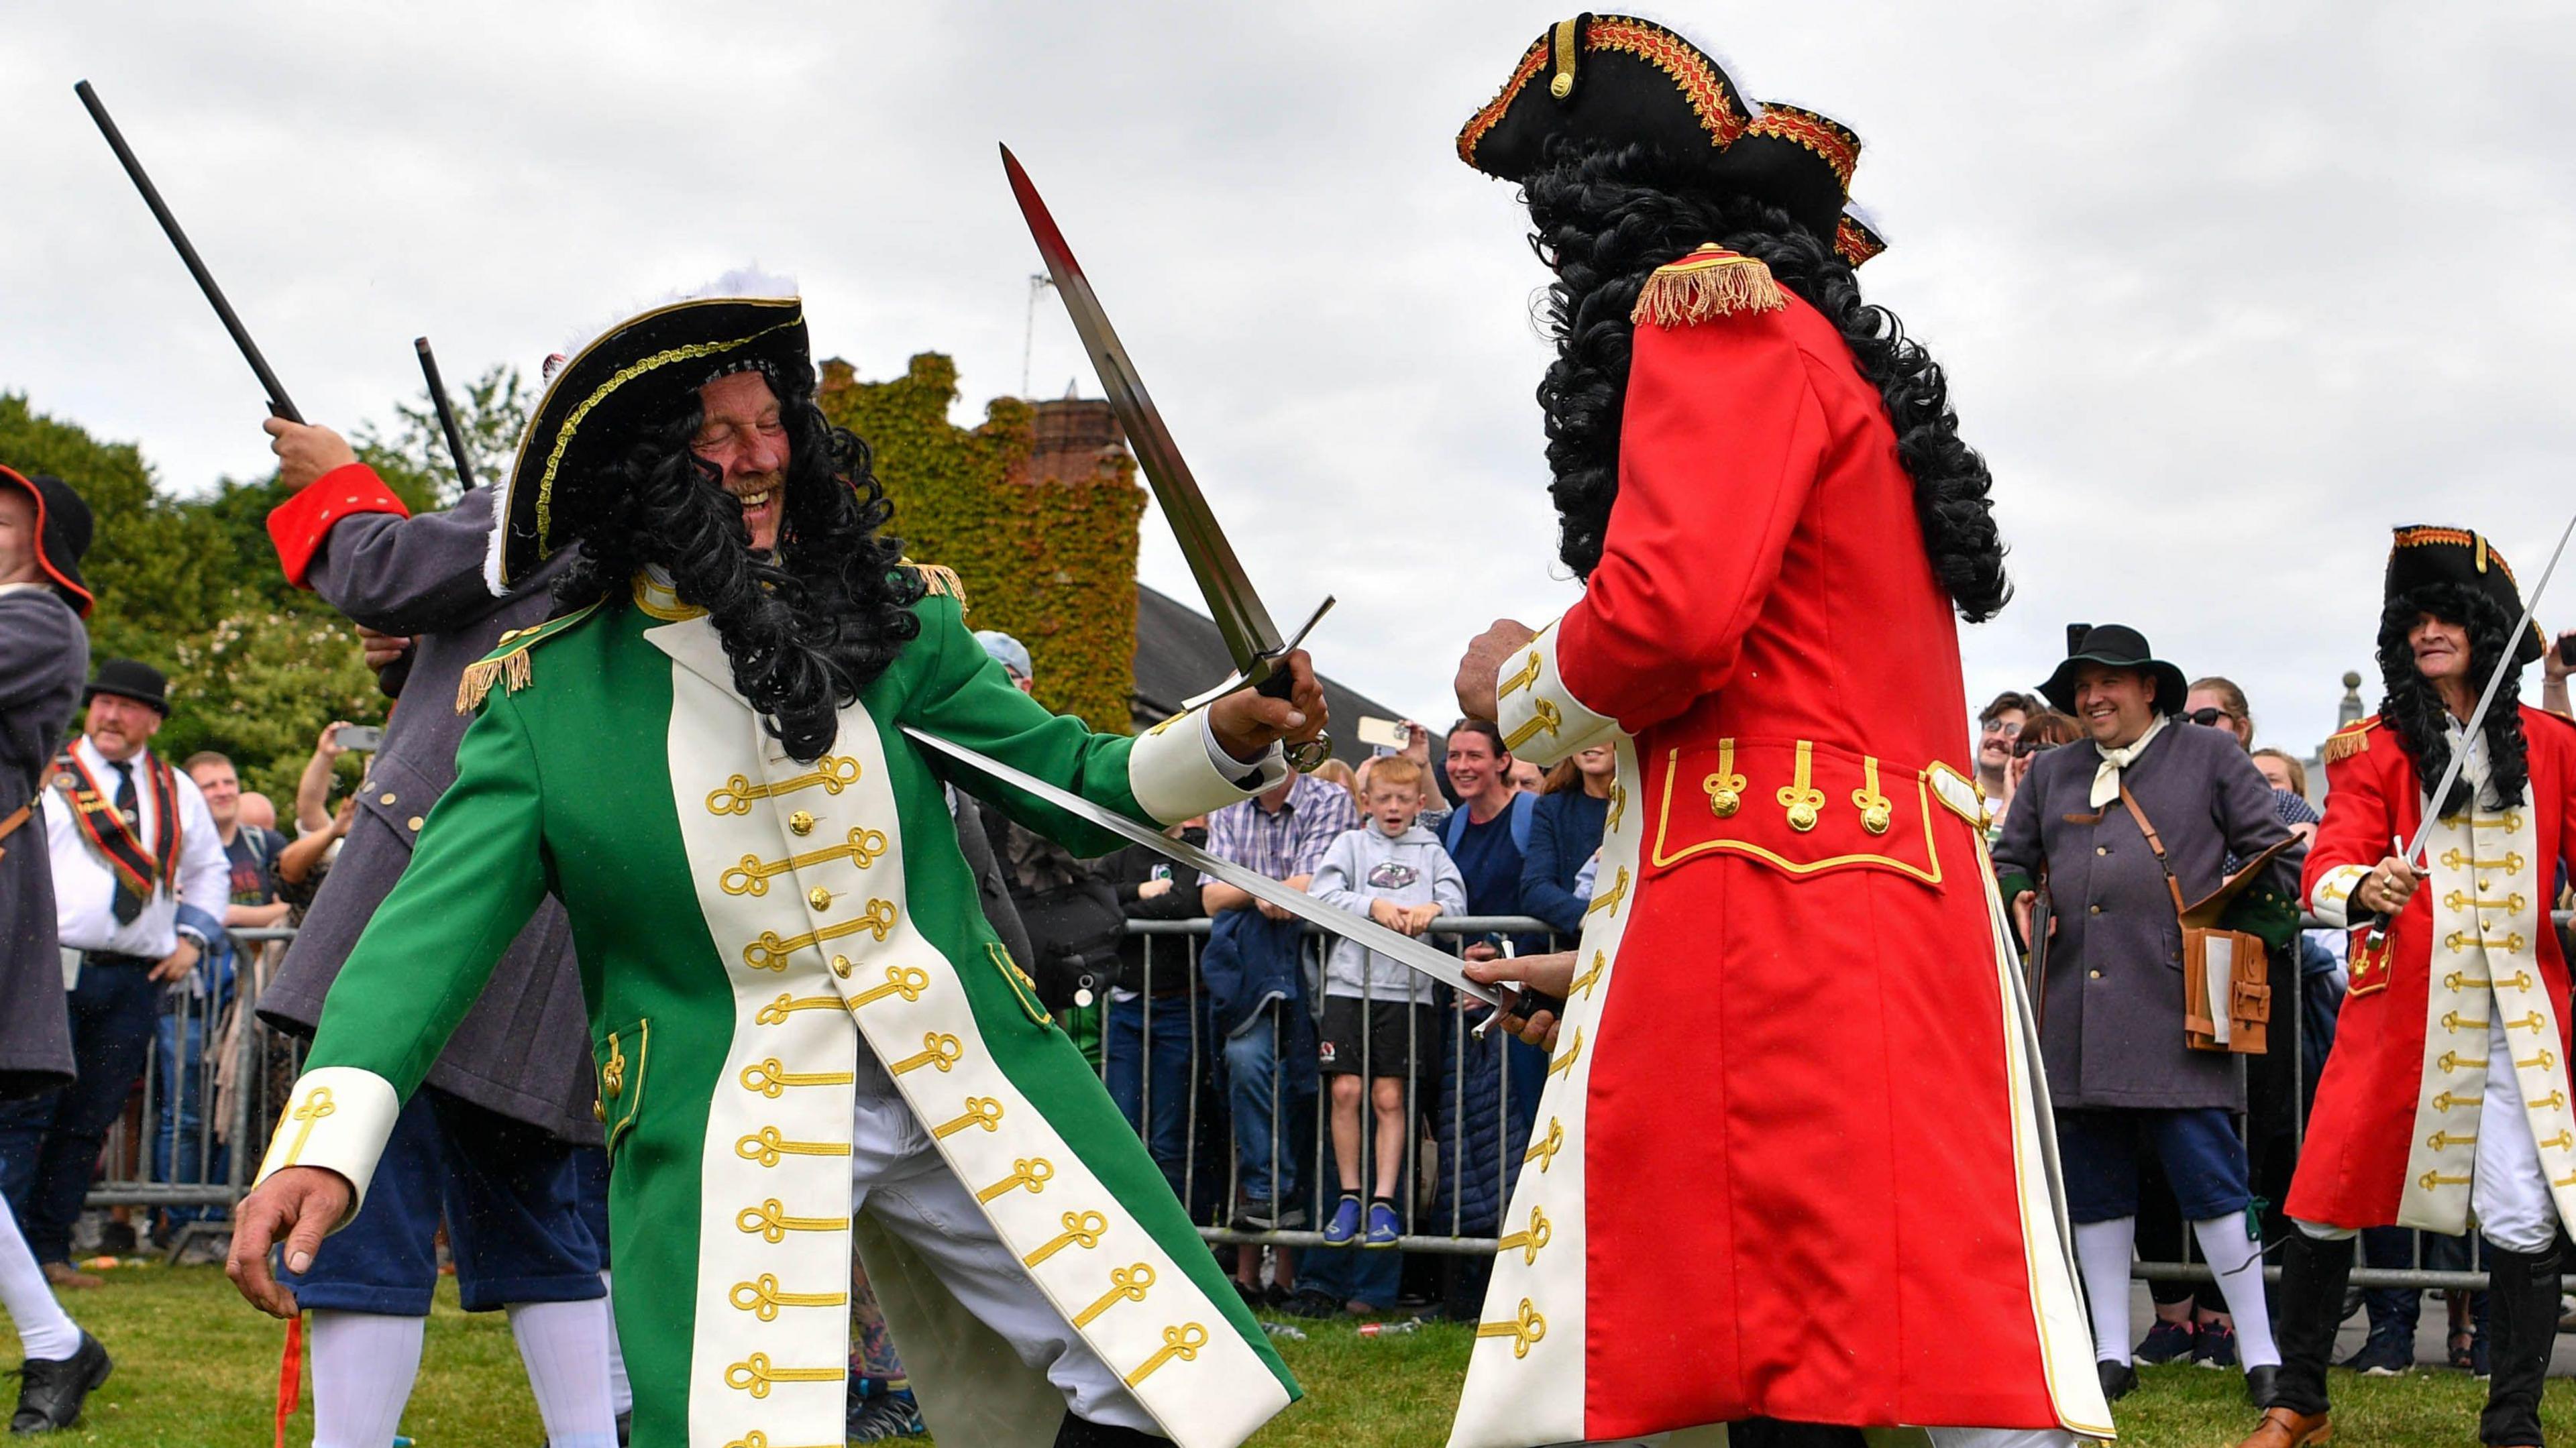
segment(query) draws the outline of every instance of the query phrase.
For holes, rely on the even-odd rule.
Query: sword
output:
[[[302,418],[201,259],[87,80],[75,84],[75,91],[165,233],[265,391],[271,414],[301,424]]]
[[[1291,680],[1283,662],[1335,602],[1329,595],[1292,638],[1283,639],[1240,564],[1057,225],[1027,175],[1006,145],[1000,149],[1009,182],[1054,284],[1098,374],[1116,416],[1191,569],[1237,669],[1233,677],[1186,703],[1193,708],[1249,684],[1266,697],[1287,699]],[[1290,748],[1290,761],[1303,771],[1320,764],[1330,751],[1329,735]]]
[[[2402,858],[2412,866],[2423,852],[2429,833],[2463,768],[2469,750],[2477,745],[2480,730],[2506,678],[2520,671],[2514,660],[2524,632],[2532,628],[2539,600],[2576,531],[2576,516],[2571,518],[2547,564],[2530,591],[2520,620],[2508,636],[2504,656],[2498,661],[2463,732],[2463,748],[2454,751],[2413,837],[2406,842]],[[2382,945],[2390,920],[2386,914],[2374,914],[2364,949],[2376,952]]]
[[[972,749],[907,725],[902,732],[920,745],[950,757],[1079,818],[1243,890],[1325,930],[1433,978],[1490,1006],[1506,1006],[1503,996],[1464,975],[1457,959],[1422,941],[1390,929],[1366,917],[1329,906],[1311,896],[1179,840]]]

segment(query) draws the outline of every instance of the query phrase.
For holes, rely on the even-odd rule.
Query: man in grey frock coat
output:
[[[83,620],[94,601],[78,570],[93,531],[90,512],[74,490],[56,477],[28,477],[0,465],[0,1101],[30,1097],[70,1084],[75,1074],[45,827],[31,810],[45,773],[62,742],[87,680],[89,651]],[[24,1344],[21,1391],[10,1426],[13,1433],[67,1428],[112,1366],[104,1349],[64,1313],[5,1201],[0,1203],[0,1302]]]
[[[2185,1045],[2182,931],[2166,870],[2189,902],[2205,898],[2222,883],[2230,855],[2249,860],[2285,837],[2269,786],[2232,735],[2179,719],[2186,692],[2183,673],[2155,657],[2138,631],[2114,624],[2091,629],[2042,690],[2052,705],[2078,718],[2089,738],[2037,756],[2016,796],[1993,856],[1999,880],[2027,939],[2035,887],[2048,890],[2054,916],[2039,1004],[2040,1032],[2079,1264],[2091,1304],[2102,1388],[2114,1400],[2136,1386],[2128,1319],[2140,1152],[2155,1151],[2224,1293],[2250,1396],[2265,1407],[2280,1359],[2267,1324],[2258,1239],[2248,1228],[2248,1163],[2232,1119],[2246,1108],[2240,1058]],[[2287,899],[2295,889],[2296,867],[2276,859],[2260,883]],[[2122,797],[2124,790],[2163,844],[2162,861]]]

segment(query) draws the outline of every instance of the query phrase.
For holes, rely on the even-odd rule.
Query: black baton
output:
[[[462,488],[470,489],[476,485],[458,422],[447,395],[428,339],[424,336],[415,339],[415,346],[428,392],[442,429]]]

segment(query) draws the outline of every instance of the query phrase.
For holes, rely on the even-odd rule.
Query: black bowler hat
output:
[[[2143,634],[2132,628],[2116,624],[2091,627],[2076,641],[2068,656],[2039,690],[2054,708],[2069,715],[2076,712],[2074,687],[2080,667],[2087,663],[2138,670],[2149,675],[2155,683],[2154,709],[2166,715],[2179,715],[2188,694],[2185,675],[2175,665],[2155,658]]]
[[[160,671],[137,661],[122,659],[108,659],[100,664],[95,677],[87,687],[84,696],[85,703],[101,694],[112,695],[141,703],[166,716],[169,712],[167,698],[167,679]]]
[[[2470,530],[2428,525],[2412,525],[2395,529],[2385,580],[2384,598],[2392,602],[2419,589],[2437,585],[2453,585],[2486,595],[2508,619],[2519,620],[2525,607],[2508,564],[2483,536]],[[2548,644],[2536,621],[2516,643],[2512,665],[2519,669],[2541,658]],[[2465,625],[2470,621],[2456,618],[2455,623]]]
[[[37,563],[49,582],[84,619],[89,616],[95,599],[79,573],[79,563],[91,542],[94,518],[84,501],[61,479],[41,474],[32,478],[0,465],[0,486],[13,485],[27,491],[36,509]]]
[[[1545,164],[1549,144],[1561,138],[1588,145],[1649,144],[1703,172],[1714,185],[1756,196],[1780,207],[1855,267],[1887,246],[1872,228],[1845,213],[1861,143],[1854,131],[1818,113],[1788,104],[1751,102],[1712,57],[1674,30],[1636,17],[1586,13],[1558,23],[1529,47],[1495,99],[1472,116],[1456,140],[1460,158],[1489,175],[1518,183]]]

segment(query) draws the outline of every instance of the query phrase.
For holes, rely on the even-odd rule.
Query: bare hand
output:
[[[1368,915],[1371,920],[1388,929],[1410,934],[1415,933],[1406,929],[1407,910],[1395,901],[1384,899],[1374,899],[1369,902]]]
[[[158,983],[165,983],[185,977],[200,959],[200,949],[191,939],[181,936],[172,954],[157,963],[148,973],[149,980]]]
[[[358,624],[356,632],[361,643],[366,667],[371,671],[380,671],[396,662],[413,647],[413,640],[409,637],[386,634]]]
[[[1406,743],[1401,753],[1426,770],[1430,767],[1430,731],[1421,723],[1409,719],[1401,721],[1401,726],[1406,732]]]
[[[1442,913],[1441,907],[1435,902],[1415,906],[1406,911],[1408,922],[1404,933],[1416,936],[1421,936]]]
[[[1515,620],[1500,619],[1470,643],[1459,667],[1453,688],[1464,717],[1491,721],[1498,716],[1496,690],[1501,670],[1536,636],[1534,631]]]
[[[275,1317],[291,1320],[300,1311],[293,1293],[275,1281],[269,1259],[271,1245],[284,1233],[286,1267],[294,1273],[307,1271],[325,1234],[348,1214],[354,1195],[350,1182],[335,1172],[315,1167],[284,1167],[234,1207],[234,1232],[225,1272],[248,1302]]]
[[[1242,688],[1216,701],[1208,707],[1209,726],[1220,747],[1233,758],[1248,763],[1257,759],[1275,742],[1299,743],[1314,739],[1326,729],[1329,717],[1324,694],[1313,672],[1309,655],[1303,649],[1291,652],[1285,660],[1292,682],[1291,697],[1283,701]]]
[[[2543,656],[2544,682],[2565,682],[2576,669],[2576,664],[2570,664],[2561,657],[2561,651],[2568,648],[2571,640],[2576,640],[2576,630],[2568,630],[2557,635],[2552,647],[2545,651]]]
[[[2025,944],[2031,941],[2035,908],[2035,892],[2026,890],[2015,895],[2012,905],[2015,920]],[[2048,926],[2048,937],[2053,939],[2059,924],[2053,913]]]
[[[345,838],[353,824],[358,802],[354,794],[344,799],[335,813],[328,832],[335,838]]]
[[[1169,893],[1173,887],[1173,881],[1168,877],[1149,879],[1138,886],[1138,898],[1143,899],[1153,899]]]
[[[1576,954],[1569,951],[1506,959],[1495,958],[1471,959],[1462,969],[1470,979],[1492,986],[1515,980],[1532,990],[1561,999],[1569,992],[1575,972]],[[1542,1009],[1526,1019],[1505,1010],[1498,1013],[1500,1027],[1528,1043],[1552,1049],[1561,1023],[1553,1012]]]
[[[1289,911],[1265,898],[1255,897],[1253,903],[1256,909],[1266,918],[1276,921],[1287,921],[1295,918]]]
[[[328,759],[335,759],[347,751],[337,741],[338,734],[344,729],[350,727],[348,721],[335,721],[325,727],[318,738],[316,752],[318,756]]]
[[[2383,858],[2355,890],[2354,896],[2366,909],[2383,916],[2393,917],[2403,909],[2422,880],[2422,874],[2407,861],[2397,856]]]
[[[263,430],[273,438],[272,451],[280,458],[280,479],[287,487],[300,490],[331,470],[359,461],[345,439],[328,428],[301,424],[272,416],[263,423]]]

